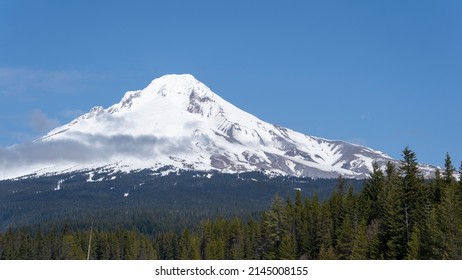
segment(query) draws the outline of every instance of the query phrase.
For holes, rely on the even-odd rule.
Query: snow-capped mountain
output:
[[[307,135],[282,127],[270,124],[234,106],[213,92],[205,85],[186,73],[185,75],[168,75],[155,79],[143,90],[127,92],[120,102],[106,109],[97,107],[67,124],[53,130],[32,144],[43,147],[43,159],[26,163],[5,177],[56,172],[66,172],[104,167],[109,169],[126,171],[149,168],[155,170],[164,166],[171,166],[178,169],[215,170],[228,173],[261,170],[268,173],[294,176],[332,178],[340,175],[353,178],[363,178],[371,171],[373,161],[383,164],[393,159],[381,152],[365,147],[341,141],[333,141]]]

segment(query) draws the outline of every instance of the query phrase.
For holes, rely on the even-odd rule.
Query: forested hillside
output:
[[[55,223],[67,223],[81,229],[89,228],[92,220],[97,228],[109,228],[113,229],[115,225],[122,228],[139,228],[145,233],[169,230],[179,231],[184,227],[195,227],[201,220],[218,216],[229,217],[237,216],[243,217],[253,213],[259,213],[266,209],[275,193],[285,194],[289,192],[293,195],[299,188],[304,195],[311,196],[316,192],[322,200],[332,195],[336,179],[315,179],[280,176],[270,177],[260,172],[251,172],[235,174],[228,174],[216,172],[171,171],[167,169],[159,170],[143,170],[127,173],[111,173],[105,170],[101,170],[28,178],[18,180],[0,181],[0,233],[10,228],[39,225],[51,229]],[[347,180],[358,189],[362,188],[363,180]]]
[[[11,229],[0,235],[0,259],[86,259],[89,252],[89,259],[462,259],[462,182],[455,179],[456,172],[448,154],[445,159],[445,166],[442,172],[438,171],[432,180],[424,180],[418,170],[416,154],[406,147],[399,166],[388,164],[383,172],[376,164],[361,191],[354,191],[353,187],[342,178],[337,179],[334,192],[326,199],[320,199],[317,194],[305,196],[299,191],[292,195],[275,196],[266,211],[257,216],[205,219],[197,226],[185,227],[180,230],[157,230],[147,231],[136,227],[130,228],[80,228],[75,225],[63,224],[45,228],[29,228]]]

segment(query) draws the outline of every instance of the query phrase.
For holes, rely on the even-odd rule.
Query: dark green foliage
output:
[[[267,210],[257,215],[246,216],[222,217],[217,213],[206,219],[189,212],[141,212],[134,211],[120,214],[132,224],[121,223],[118,216],[114,217],[116,226],[98,222],[99,216],[94,213],[79,220],[69,219],[62,223],[48,223],[41,227],[11,228],[0,235],[0,259],[86,259],[91,232],[90,259],[307,259],[462,259],[462,212],[461,183],[456,181],[449,155],[445,158],[445,168],[442,175],[437,172],[434,180],[424,181],[418,171],[415,154],[407,147],[403,152],[403,159],[397,169],[392,163],[388,163],[384,172],[375,163],[369,179],[365,181],[363,190],[355,192],[344,178],[340,178],[334,183],[335,189],[329,198],[319,200],[317,193],[307,196],[297,190],[293,199],[289,192],[284,200],[278,195],[274,196]],[[191,219],[195,221],[202,220],[192,227],[184,226],[183,219]],[[165,223],[180,223],[180,228],[167,225],[159,226]],[[88,226],[95,221],[95,228]]]
[[[147,234],[162,231],[180,231],[186,227],[193,229],[203,220],[220,216],[230,218],[235,216],[246,217],[251,213],[259,213],[267,208],[275,193],[285,194],[289,191],[294,193],[294,188],[300,188],[303,195],[311,196],[316,192],[321,199],[327,199],[333,191],[335,179],[319,179],[284,177],[271,178],[259,172],[228,174],[184,171],[171,173],[165,176],[154,175],[162,171],[143,170],[138,172],[110,174],[103,169],[95,172],[92,182],[87,182],[89,175],[84,172],[18,180],[0,181],[0,233],[10,228],[59,222],[66,220],[76,228],[89,228],[93,216],[96,228],[109,228],[114,225],[129,229],[134,226]],[[349,180],[357,188],[361,188],[362,180]],[[61,180],[60,190],[54,190]],[[128,197],[123,196],[128,193]]]

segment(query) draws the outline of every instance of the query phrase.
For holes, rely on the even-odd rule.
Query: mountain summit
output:
[[[132,170],[147,169],[155,170],[167,166],[179,169],[228,172],[262,171],[272,174],[319,178],[332,178],[340,175],[353,178],[364,178],[372,169],[373,161],[383,164],[393,159],[381,152],[362,146],[340,141],[333,141],[306,135],[292,130],[267,123],[227,102],[189,74],[182,75],[168,75],[155,79],[143,90],[127,92],[120,102],[108,108],[96,107],[69,123],[51,131],[46,135],[34,141],[33,145],[40,146],[50,152],[41,160],[34,160],[14,175],[58,173],[105,167],[112,170],[128,172]]]

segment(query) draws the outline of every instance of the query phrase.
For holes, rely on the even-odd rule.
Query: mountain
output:
[[[120,102],[106,109],[97,107],[67,124],[57,128],[25,147],[16,147],[22,151],[33,151],[34,155],[28,155],[21,164],[9,168],[4,168],[3,179],[27,175],[57,174],[75,171],[101,169],[126,172],[145,169],[157,170],[163,166],[171,170],[193,170],[208,171],[212,170],[228,173],[255,171],[262,171],[268,174],[318,178],[334,178],[340,175],[351,178],[364,178],[371,170],[374,161],[381,165],[394,160],[384,153],[370,148],[341,141],[335,141],[307,135],[282,127],[267,123],[227,102],[189,74],[182,75],[168,75],[155,79],[143,90],[127,92]]]

